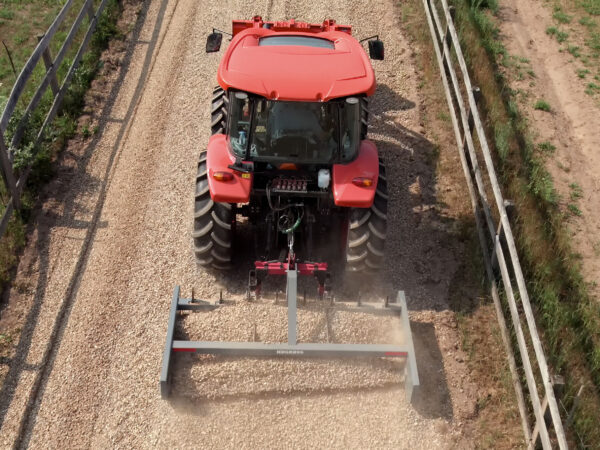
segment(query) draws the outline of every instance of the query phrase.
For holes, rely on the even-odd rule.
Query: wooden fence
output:
[[[37,149],[43,138],[45,131],[56,115],[75,72],[78,67],[87,48],[108,0],[102,0],[95,11],[93,0],[85,0],[78,14],[75,19],[65,40],[54,59],[50,53],[49,46],[55,34],[66,18],[73,4],[73,0],[68,0],[44,35],[40,37],[39,43],[21,71],[16,81],[0,118],[0,171],[10,197],[0,220],[0,238],[4,235],[10,219],[14,211],[20,209],[20,198],[32,168],[33,162],[18,172],[15,170],[13,149],[18,148],[32,113],[38,106],[48,88],[52,90],[53,98],[52,105],[36,135],[32,148]],[[5,133],[20,98],[28,85],[29,79],[41,59],[47,72],[34,93],[17,125],[9,145],[5,140]],[[61,85],[58,86],[57,71],[75,39],[86,15],[89,19],[89,25],[71,65]]]
[[[557,445],[561,450],[568,447],[551,377],[536,326],[509,219],[506,209],[507,205],[502,195],[477,105],[479,90],[472,86],[453,20],[453,10],[448,7],[447,0],[423,0],[445,91],[460,156],[474,212],[487,275],[489,281],[504,344],[507,352],[509,365],[516,394],[525,440],[530,448],[535,448],[539,439],[545,450]],[[500,295],[502,288],[510,313],[511,329],[515,337],[522,366],[517,367],[510,333]],[[521,381],[521,370],[525,377],[527,390],[525,396]],[[488,193],[491,189],[493,205],[488,201]],[[531,410],[533,414],[534,428],[530,426]],[[549,410],[551,419],[548,424],[545,419]],[[541,401],[538,382],[544,394]],[[483,167],[478,163],[481,155],[484,161]],[[527,330],[523,330],[522,321],[527,324]],[[533,359],[530,355],[529,347],[533,348]],[[499,218],[497,226],[494,216]],[[504,258],[507,249],[508,259]],[[473,131],[476,135],[476,147]],[[531,362],[535,357],[535,365]]]

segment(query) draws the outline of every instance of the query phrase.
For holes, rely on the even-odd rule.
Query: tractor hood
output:
[[[372,95],[375,90],[375,77],[370,61],[361,44],[345,31],[301,32],[283,32],[265,28],[252,27],[236,33],[221,62],[218,73],[219,84],[226,90],[232,88],[260,95],[273,100],[298,101],[326,101],[335,98],[361,94]]]

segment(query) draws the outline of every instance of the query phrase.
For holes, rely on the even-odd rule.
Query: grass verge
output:
[[[495,136],[497,167],[506,197],[514,200],[518,216],[513,230],[517,243],[547,357],[553,371],[564,376],[566,384],[565,391],[561,401],[567,411],[571,408],[574,396],[581,384],[586,384],[587,388],[576,411],[570,436],[579,445],[585,446],[600,442],[600,430],[597,426],[600,421],[600,306],[590,295],[580,270],[580,259],[572,251],[570,235],[565,223],[566,214],[559,209],[552,178],[545,168],[543,156],[538,153],[528,130],[527,120],[519,111],[516,96],[502,70],[509,56],[501,41],[496,23],[495,10],[477,5],[471,6],[466,0],[455,0],[457,26],[463,48],[474,84],[480,87],[484,99],[481,110],[488,127],[488,136]],[[570,214],[576,214],[578,210],[575,204]]]
[[[0,292],[4,291],[18,262],[19,254],[25,244],[26,227],[33,209],[37,201],[40,188],[53,176],[52,161],[77,131],[77,120],[81,114],[84,103],[84,96],[102,64],[100,57],[103,50],[107,48],[109,40],[118,36],[117,21],[120,16],[121,8],[118,0],[109,0],[99,21],[96,30],[67,91],[57,117],[47,128],[43,141],[36,149],[32,144],[51,105],[53,99],[49,88],[36,109],[31,115],[21,144],[18,149],[14,149],[14,164],[17,172],[33,161],[34,165],[22,197],[22,209],[13,215],[8,230],[0,240]],[[42,24],[51,23],[53,19],[52,13],[57,13],[60,8],[43,8],[38,12],[42,18],[38,17],[35,10],[26,9],[18,2],[4,2],[1,11],[12,20],[21,19],[23,26],[26,22]],[[35,72],[12,117],[5,134],[6,143],[10,141],[17,125],[23,115],[24,107],[32,96],[41,79]],[[76,43],[59,68],[59,81],[66,73],[79,44]],[[28,54],[19,52],[14,61],[18,73],[28,58]],[[10,62],[7,58],[0,58],[0,74],[5,74]],[[3,85],[0,94],[0,112],[8,98],[2,94],[11,91]],[[8,198],[5,187],[2,183],[0,189],[0,203],[5,205]],[[38,40],[28,35],[29,55],[33,50]],[[11,30],[22,30],[24,28],[13,22]],[[83,23],[81,33],[83,34],[88,27]],[[42,6],[49,2],[39,0]],[[78,9],[73,7],[72,11],[76,14]],[[44,65],[40,62],[37,69]],[[56,40],[61,41],[60,35]]]

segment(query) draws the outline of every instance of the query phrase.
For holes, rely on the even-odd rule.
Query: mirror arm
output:
[[[229,35],[229,36],[233,37],[233,34],[228,32],[225,32],[225,31],[214,28],[213,29],[213,33],[219,32],[225,34]]]
[[[378,40],[379,39],[379,35],[373,35],[375,36],[371,36],[363,39],[358,42],[361,43],[361,44],[366,41],[370,40],[374,38]]]

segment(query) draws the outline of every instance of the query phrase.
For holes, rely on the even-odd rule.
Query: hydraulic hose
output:
[[[296,221],[290,228],[282,230],[280,231],[284,234],[293,233],[299,226],[302,220],[303,216],[304,215],[299,215],[299,216]]]

